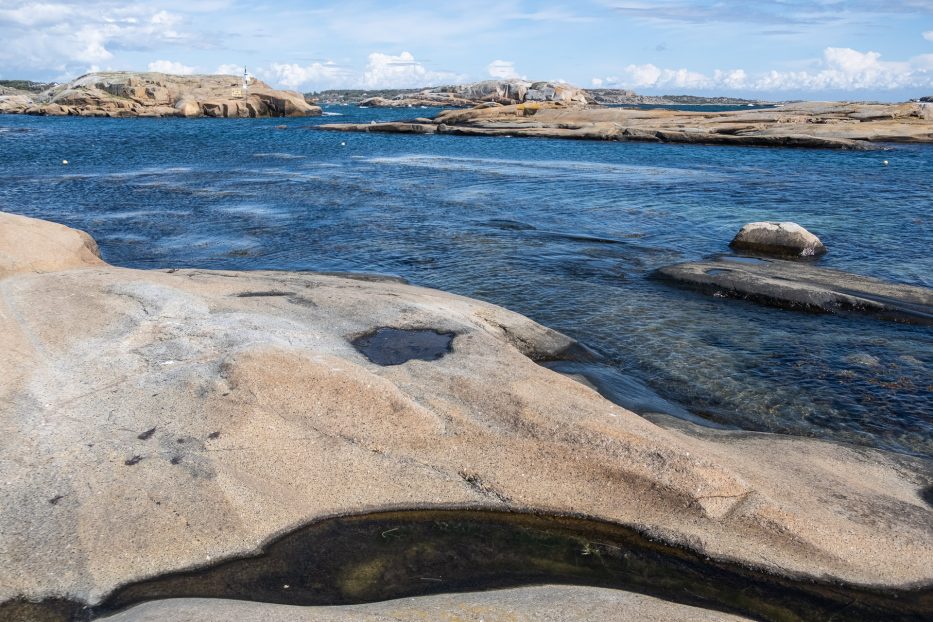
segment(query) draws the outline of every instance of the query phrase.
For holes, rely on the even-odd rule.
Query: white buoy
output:
[[[68,165],[69,164],[68,160],[62,160],[62,164],[64,165]]]
[[[884,160],[883,163],[884,166],[888,166],[889,164],[888,160]]]
[[[346,142],[341,142],[341,146],[346,146]]]

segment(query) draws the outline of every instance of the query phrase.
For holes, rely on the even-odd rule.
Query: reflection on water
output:
[[[818,264],[898,281],[933,286],[933,214],[933,148],[900,146],[885,154],[886,168],[874,153],[726,147],[317,132],[309,129],[324,119],[290,120],[288,130],[274,130],[277,120],[126,120],[8,117],[3,126],[19,130],[0,134],[0,209],[57,220],[92,232],[109,262],[134,267],[254,268],[378,272],[501,304],[579,339],[605,357],[606,384],[636,409],[664,408],[729,426],[831,438],[933,456],[933,336],[929,328],[877,322],[853,316],[808,315],[682,291],[647,278],[660,265],[726,252],[733,235],[746,221],[794,220],[820,235],[830,251]],[[340,107],[348,122],[398,118],[405,111]]]

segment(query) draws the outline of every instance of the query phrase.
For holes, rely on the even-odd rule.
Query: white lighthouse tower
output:
[[[243,79],[242,90],[243,98],[245,99],[248,97],[249,79],[246,67],[244,65]]]

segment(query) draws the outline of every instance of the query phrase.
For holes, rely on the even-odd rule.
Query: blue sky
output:
[[[894,100],[933,94],[933,0],[782,0],[770,2],[731,0],[593,0],[540,2],[500,0],[371,2],[364,0],[321,1],[153,0],[146,2],[0,0],[0,77],[60,81],[96,69],[159,70],[181,73],[241,72],[244,64],[257,76],[274,85],[297,89],[414,87],[504,77],[567,81],[578,85],[629,88],[641,93],[719,94],[769,98],[846,98]]]

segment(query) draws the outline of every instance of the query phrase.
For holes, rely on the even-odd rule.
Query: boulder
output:
[[[24,272],[46,272],[104,265],[96,243],[91,236],[84,232],[61,225],[37,220],[13,214],[0,213],[0,279]]]
[[[744,225],[731,242],[730,246],[737,250],[751,253],[781,257],[814,257],[825,253],[826,249],[818,237],[796,223],[790,222],[755,222]]]
[[[181,99],[175,106],[177,116],[189,118],[202,116],[202,108],[200,103],[196,101],[187,99]]]

